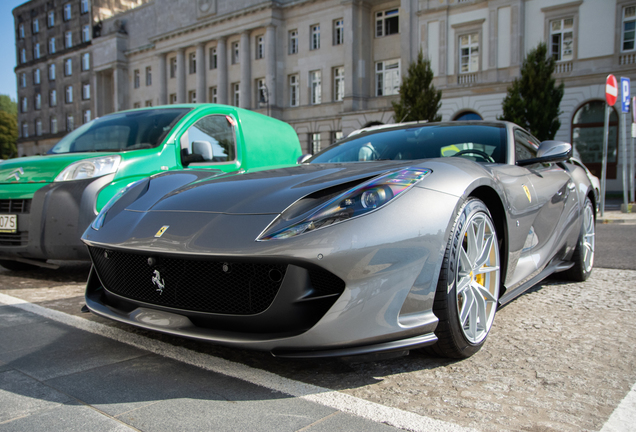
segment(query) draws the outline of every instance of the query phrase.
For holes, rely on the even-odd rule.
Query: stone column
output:
[[[371,41],[368,36],[374,30],[370,25],[372,18],[369,6],[365,3],[360,3],[353,1],[345,2],[344,22],[345,26],[345,95],[343,107],[343,111],[354,111],[366,109],[366,102],[369,97],[370,80],[374,80],[374,66],[371,53]]]
[[[277,106],[277,102],[276,73],[276,66],[277,62],[276,51],[276,27],[273,25],[269,25],[266,30],[265,41],[266,52],[265,50],[266,63],[266,83],[268,91],[268,99],[270,108]]]
[[[202,42],[197,45],[196,56],[196,97],[197,103],[204,103],[207,101],[206,82],[206,69],[207,64],[205,60],[205,42]]]
[[[177,103],[186,103],[186,75],[185,52],[185,48],[179,48],[177,51],[177,71],[176,75],[177,81]]]
[[[165,105],[168,103],[167,96],[167,57],[166,53],[162,53],[157,56],[158,58],[157,84],[158,86],[158,105]]]
[[[243,108],[250,109],[252,104],[251,81],[250,33],[249,29],[241,34],[240,45],[240,79],[241,77],[240,86],[240,107]]]
[[[217,99],[219,104],[228,104],[228,83],[227,60],[227,37],[223,37],[218,40],[217,49]]]
[[[129,108],[128,105],[127,94],[128,96],[128,81],[127,70],[120,66],[118,66],[113,70],[114,92],[114,111],[117,112]]]

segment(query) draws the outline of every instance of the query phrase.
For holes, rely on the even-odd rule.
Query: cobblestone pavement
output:
[[[633,324],[636,320],[636,271],[595,269],[590,280],[584,283],[565,283],[548,279],[501,309],[497,314],[492,331],[484,348],[468,360],[452,361],[431,357],[419,349],[406,357],[376,362],[358,363],[341,360],[300,361],[275,359],[265,353],[252,352],[209,345],[142,331],[78,312],[83,300],[83,281],[87,267],[79,265],[62,273],[45,271],[28,274],[12,273],[0,270],[0,292],[38,304],[195,350],[270,371],[289,378],[341,391],[361,398],[483,431],[574,431],[599,430],[636,380],[636,330]]]

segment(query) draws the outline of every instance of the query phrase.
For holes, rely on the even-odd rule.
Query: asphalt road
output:
[[[453,361],[432,357],[421,351],[413,351],[408,357],[362,363],[339,360],[282,360],[260,353],[204,344],[138,330],[80,312],[88,266],[82,263],[66,264],[58,271],[43,269],[26,273],[12,273],[0,268],[0,430],[32,431],[37,430],[213,430],[314,431],[462,430],[467,427],[482,431],[523,430],[535,431],[632,430],[636,413],[636,386],[636,330],[632,324],[636,319],[636,259],[632,250],[636,244],[636,224],[597,225],[596,269],[589,281],[579,284],[547,280],[499,310],[487,345],[469,360]]]

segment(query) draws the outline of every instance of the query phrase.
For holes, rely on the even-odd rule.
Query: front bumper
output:
[[[48,184],[35,191],[31,200],[26,199],[22,200],[25,204],[23,211],[16,212],[10,207],[4,212],[18,214],[18,233],[0,234],[0,259],[14,260],[19,259],[42,260],[52,259],[57,260],[90,260],[85,246],[81,241],[81,236],[96,215],[95,207],[98,192],[113,180],[114,174],[98,178]],[[0,191],[0,201],[12,201],[12,184],[5,184]]]

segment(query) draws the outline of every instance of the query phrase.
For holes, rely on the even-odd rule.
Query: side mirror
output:
[[[192,154],[201,155],[204,161],[212,161],[214,156],[213,152],[213,148],[211,143],[207,141],[192,141]]]
[[[523,166],[538,163],[562,162],[567,160],[572,156],[573,148],[571,144],[559,141],[548,140],[541,143],[537,152],[537,157],[535,158],[517,161],[517,165]]]
[[[310,154],[302,154],[297,160],[297,164],[302,164],[312,157],[314,155]]]

